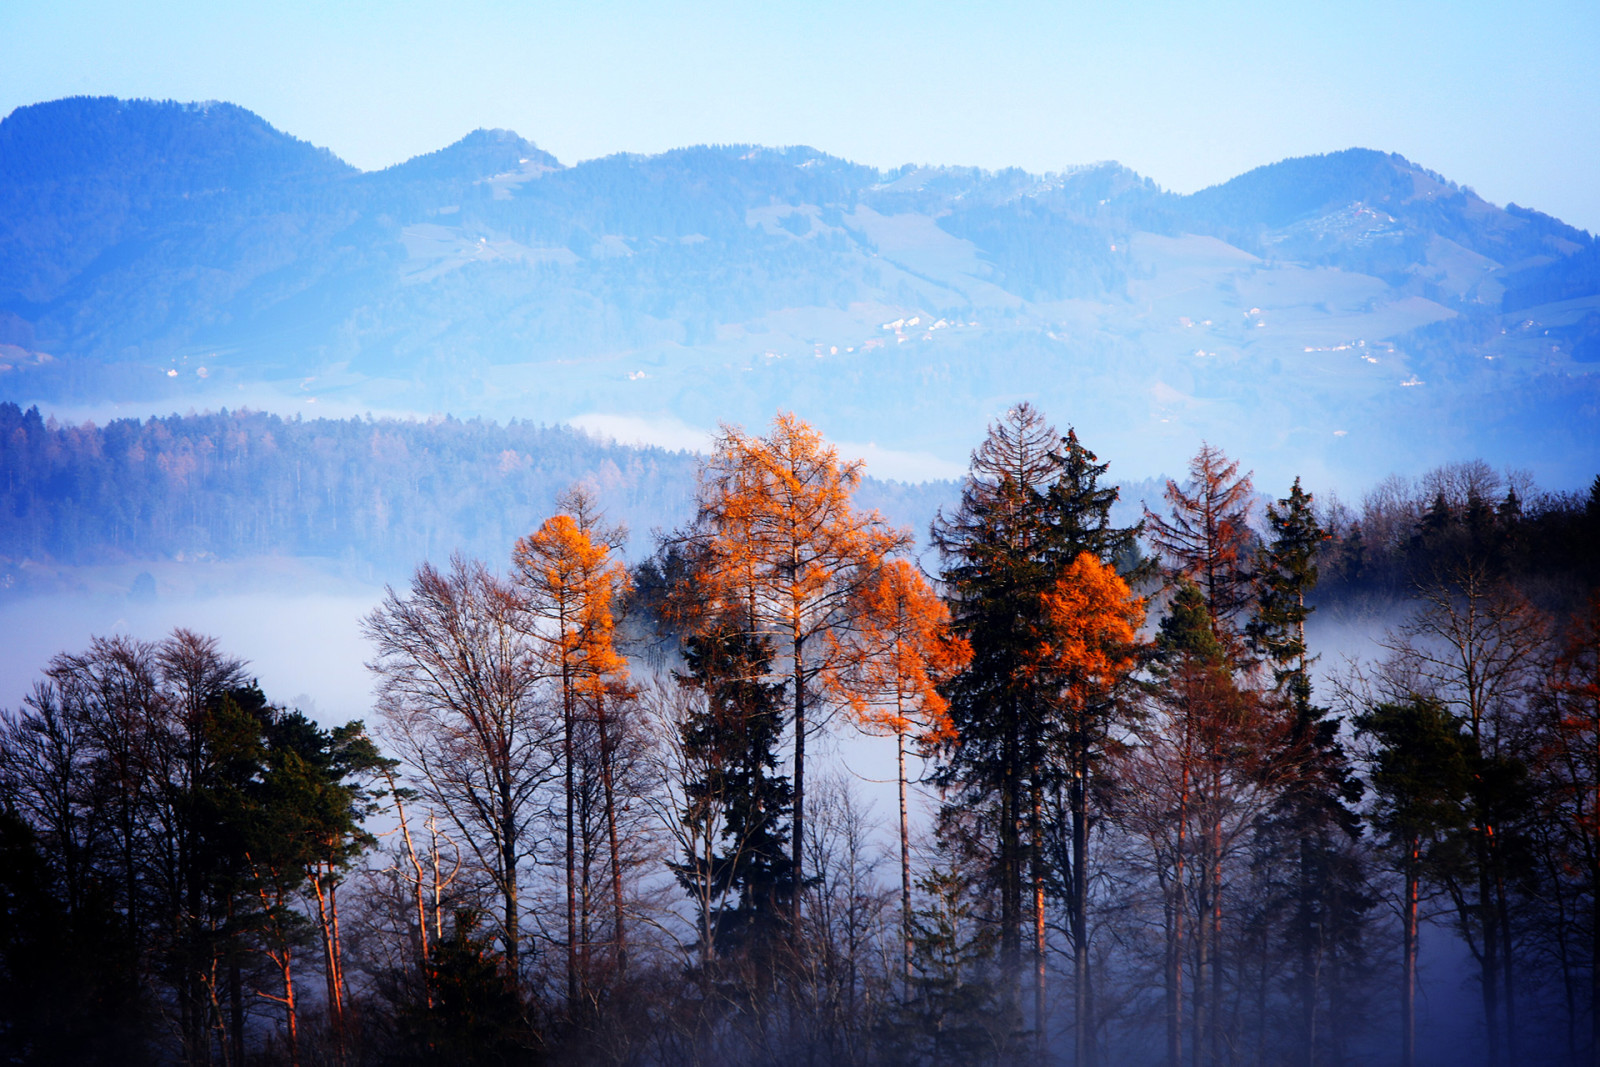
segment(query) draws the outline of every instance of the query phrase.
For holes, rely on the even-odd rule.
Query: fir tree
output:
[[[1246,631],[1253,645],[1273,672],[1274,682],[1291,718],[1281,758],[1290,769],[1279,804],[1263,829],[1261,864],[1287,863],[1288,923],[1283,935],[1295,967],[1291,991],[1297,1025],[1296,1046],[1309,1064],[1316,1062],[1319,1023],[1326,975],[1337,979],[1339,965],[1356,954],[1361,918],[1372,903],[1343,859],[1342,843],[1359,835],[1359,819],[1351,808],[1362,793],[1339,739],[1340,721],[1313,703],[1305,622],[1314,609],[1307,598],[1317,581],[1316,550],[1327,537],[1314,515],[1312,495],[1304,492],[1297,477],[1288,496],[1267,507],[1271,541],[1259,550],[1255,567],[1257,610]]]
[[[715,898],[725,901],[711,918],[713,945],[701,946],[707,958],[741,948],[763,956],[785,928],[796,886],[788,846],[794,793],[787,778],[777,773],[778,749],[783,731],[784,683],[768,683],[773,653],[768,642],[759,636],[726,629],[697,632],[686,643],[687,670],[679,681],[705,695],[696,715],[684,725],[682,740],[687,755],[703,774],[685,787],[688,806],[681,818],[699,824],[702,839],[720,822],[721,849],[709,855],[687,855],[675,868],[681,883],[691,892],[708,885]]]

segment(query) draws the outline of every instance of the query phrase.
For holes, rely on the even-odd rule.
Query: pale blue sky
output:
[[[1400,152],[1497,202],[1515,201],[1600,231],[1600,4],[1594,0],[1505,3],[1380,2],[916,4],[865,0],[783,4],[635,2],[547,3],[283,0],[268,4],[86,0],[0,0],[0,111],[73,93],[232,101],[366,169],[441,147],[479,125],[513,128],[567,162],[623,150],[649,152],[700,142],[804,143],[853,160],[885,166],[914,162],[1020,166],[1037,171],[1114,158],[1174,190],[1190,191],[1279,158],[1358,145]]]

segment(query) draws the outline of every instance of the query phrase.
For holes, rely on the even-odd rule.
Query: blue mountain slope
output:
[[[1515,461],[1577,470],[1595,459],[1597,275],[1591,236],[1531,210],[1498,207],[1402,157],[1359,149],[1274,163],[1192,196],[1177,196],[1112,163],[1047,175],[953,167],[866,168],[807,148],[702,145],[653,156],[619,155],[566,166],[510,131],[480,130],[437,152],[365,175],[234,106],[75,99],[16,110],[0,127],[0,394],[48,402],[262,402],[568,418],[591,413],[667,419],[702,427],[795,406],[841,435],[954,463],[996,410],[1025,395],[1107,438],[1153,470],[1203,436],[1272,454],[1281,465],[1358,472],[1415,453],[1418,465],[1494,446]]]

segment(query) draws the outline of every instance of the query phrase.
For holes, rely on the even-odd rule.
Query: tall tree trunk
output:
[[[1039,764],[1035,761],[1030,789],[1030,842],[1032,895],[1034,1016],[1038,1058],[1043,1062],[1048,1045],[1046,995],[1046,947],[1045,878],[1043,838],[1043,806]]]
[[[1488,1067],[1498,1067],[1503,1040],[1498,999],[1499,985],[1498,961],[1499,943],[1497,916],[1489,866],[1488,843],[1482,830],[1473,835],[1478,873],[1478,898],[1477,902],[1482,940],[1480,982],[1486,1029]],[[1487,821],[1479,815],[1480,824]]]
[[[1185,899],[1186,856],[1189,797],[1189,766],[1186,753],[1180,769],[1179,801],[1175,832],[1174,866],[1168,906],[1170,911],[1167,965],[1167,1033],[1168,1067],[1182,1067],[1183,1049],[1183,967],[1186,949],[1185,940],[1185,922],[1187,906]]]
[[[231,1062],[236,1065],[243,1065],[245,1052],[244,1033],[244,1000],[239,937],[234,925],[234,896],[230,890],[227,903],[228,927],[229,932],[227,945],[230,1012],[230,1040],[232,1048]]]
[[[431,1010],[433,1006],[432,985],[428,975],[429,944],[428,921],[423,890],[425,876],[422,864],[411,835],[403,801],[396,795],[396,806],[403,839],[414,874],[413,884],[418,936],[417,950],[426,1006]],[[393,778],[390,778],[390,790],[394,792]]]
[[[802,912],[801,889],[805,879],[803,866],[806,720],[804,653],[804,637],[801,631],[798,614],[792,618],[791,637],[793,656],[794,718],[795,722],[793,807],[791,853],[793,887],[792,892],[790,935],[792,944],[798,947],[800,935],[800,920]]]
[[[331,886],[324,886],[322,865],[319,861],[309,873],[316,900],[319,931],[322,942],[328,1009],[334,1042],[335,1061],[340,1064],[344,1062],[346,1054],[344,1007],[337,952],[336,934],[330,900]]]
[[[1414,835],[1407,843],[1407,860],[1405,866],[1405,898],[1403,904],[1403,976],[1401,994],[1402,1038],[1402,1067],[1415,1067],[1416,1037],[1415,997],[1417,980],[1419,907],[1420,899],[1420,841]]]
[[[579,943],[577,889],[577,863],[575,826],[574,709],[572,671],[563,654],[561,681],[563,706],[564,818],[565,870],[566,875],[567,991],[569,1010],[576,1010],[580,997]]]
[[[1072,823],[1072,853],[1071,926],[1074,956],[1074,1064],[1080,1067],[1093,1064],[1096,1059],[1094,1041],[1094,1007],[1089,984],[1089,960],[1087,922],[1088,785],[1089,766],[1087,745],[1079,745],[1070,796]]]
[[[625,975],[627,964],[627,949],[621,855],[615,805],[612,742],[605,707],[605,698],[603,694],[597,698],[597,719],[600,737],[602,782],[604,791],[605,814],[609,843],[614,919],[613,937],[615,948],[616,969],[619,978]]]
[[[1515,961],[1512,929],[1509,914],[1508,897],[1497,849],[1491,841],[1491,854],[1495,870],[1495,891],[1497,920],[1501,941],[1500,969],[1504,1001],[1505,1025],[1505,1037],[1507,1061],[1514,1064],[1519,1062],[1517,1017],[1514,981]]]
[[[338,881],[330,881],[329,890],[329,908],[332,922],[331,935],[331,942],[336,980],[336,987],[340,995],[341,1053],[348,1057],[348,1034],[351,1000],[349,987],[343,967],[342,944],[337,895]]]
[[[1222,943],[1222,861],[1220,841],[1220,822],[1213,831],[1210,902],[1210,977],[1211,988],[1210,1063],[1221,1064],[1222,1030],[1220,1012],[1223,999],[1223,980],[1224,976]]]
[[[1600,776],[1594,785],[1590,816],[1595,838],[1589,844],[1591,913],[1590,938],[1591,942],[1589,996],[1591,1044],[1590,1055],[1591,1067],[1600,1067]],[[1600,690],[1597,690],[1597,698],[1592,709],[1593,715],[1591,720],[1595,741],[1596,768],[1600,771]],[[1600,632],[1595,635],[1600,641]]]
[[[520,990],[520,924],[516,841],[514,823],[509,813],[511,809],[511,782],[504,778],[501,783],[501,801],[503,817],[501,828],[501,864],[505,879],[503,890],[503,942],[508,976],[514,990]],[[439,890],[436,867],[435,889],[436,905],[436,925],[438,921],[437,902]]]
[[[1001,969],[1008,1013],[1020,1011],[1021,879],[1021,840],[1020,709],[1012,698],[1003,756],[1000,841],[1001,909]]]
[[[1209,978],[1210,947],[1210,858],[1205,854],[1209,848],[1202,850],[1197,880],[1196,918],[1194,944],[1194,969],[1192,979],[1192,1021],[1193,1061],[1196,1067],[1201,1067],[1208,1062],[1210,1018],[1212,1009]]]
[[[911,899],[911,867],[909,851],[909,828],[906,767],[905,762],[905,730],[896,729],[900,830],[901,886],[902,897],[901,926],[903,950],[903,969],[906,994],[909,998],[912,976],[913,943]]]

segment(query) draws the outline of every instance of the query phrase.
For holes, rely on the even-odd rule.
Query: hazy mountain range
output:
[[[489,129],[387,170],[363,173],[236,106],[76,98],[16,109],[0,126],[0,397],[80,413],[251,405],[312,413],[431,412],[569,422],[679,446],[722,420],[761,425],[778,408],[796,409],[893,478],[954,474],[995,413],[1028,396],[1131,477],[1176,470],[1203,436],[1239,455],[1274,491],[1292,475],[1355,489],[1386,473],[1471,456],[1533,468],[1543,482],[1578,485],[1600,468],[1600,248],[1592,236],[1531,209],[1498,206],[1400,156],[1359,149],[1274,163],[1188,197],[1110,162],[1047,175],[919,165],[881,172],[806,148],[692,147],[655,156],[619,155],[566,166],[514,133]]]

